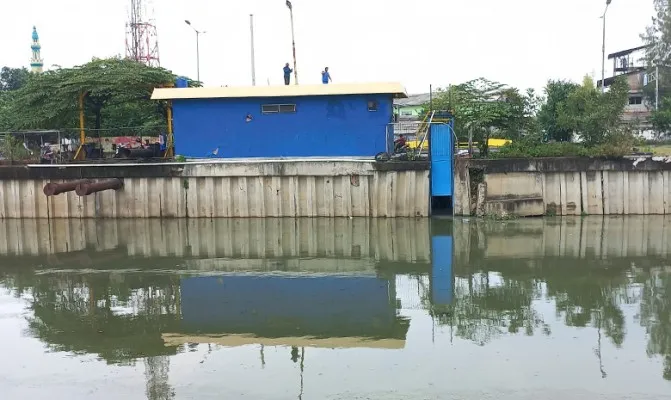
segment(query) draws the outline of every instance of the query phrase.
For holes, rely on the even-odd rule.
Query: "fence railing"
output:
[[[0,132],[0,159],[11,159],[17,161],[64,163],[72,160],[81,144],[81,130],[72,128],[73,129]],[[94,152],[97,158],[113,158],[117,152],[117,148],[122,147],[128,149],[145,148],[156,144],[164,145],[166,128],[161,126],[153,126],[149,127],[127,127],[104,129],[84,129],[85,143],[88,150]],[[7,137],[11,137],[11,148],[7,144]]]

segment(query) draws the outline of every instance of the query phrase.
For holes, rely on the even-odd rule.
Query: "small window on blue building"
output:
[[[377,101],[376,101],[370,100],[372,101],[368,101],[367,106],[368,104],[368,111],[373,112],[378,110],[378,105]]]
[[[279,113],[279,105],[275,104],[264,104],[266,105],[262,105],[262,113],[265,114],[275,113]]]
[[[279,105],[279,112],[282,113],[295,113],[296,111],[296,105],[294,104],[283,104]]]
[[[262,106],[262,114],[287,113],[296,113],[296,104],[266,104]]]

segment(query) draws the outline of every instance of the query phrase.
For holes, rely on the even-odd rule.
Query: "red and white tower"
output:
[[[129,20],[126,24],[126,57],[132,59],[150,66],[160,66],[157,31],[155,23],[152,17],[147,14],[146,6],[144,0],[130,0]]]

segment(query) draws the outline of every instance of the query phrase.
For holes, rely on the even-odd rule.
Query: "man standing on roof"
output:
[[[284,75],[284,79],[285,85],[289,85],[290,84],[290,80],[291,74],[293,71],[290,67],[290,64],[288,63],[287,62],[283,69]]]
[[[332,80],[330,76],[329,69],[328,67],[325,67],[324,71],[322,71],[322,83],[324,84],[328,84],[330,80],[332,83]]]

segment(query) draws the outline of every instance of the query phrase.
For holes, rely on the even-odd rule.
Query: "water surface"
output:
[[[1,399],[221,399],[671,399],[671,219],[658,217],[590,218],[503,221],[383,219],[283,219],[135,221],[3,221],[0,227],[0,389]]]

